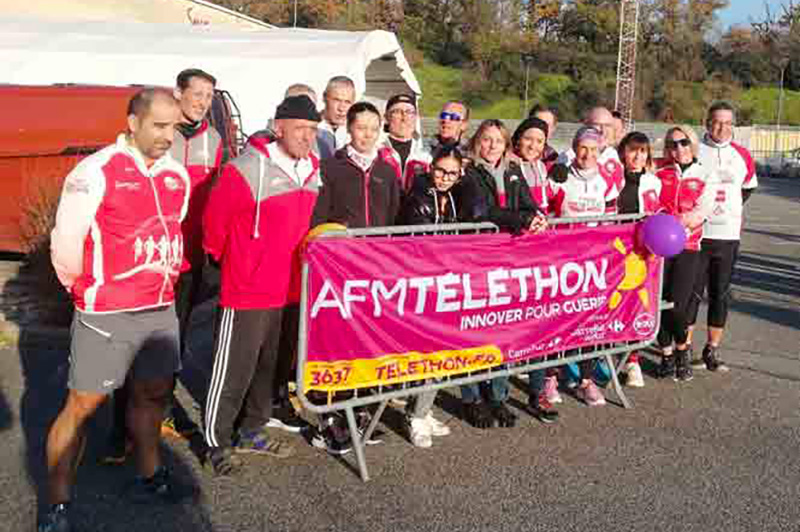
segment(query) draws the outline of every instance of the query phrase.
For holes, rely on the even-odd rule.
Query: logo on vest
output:
[[[164,184],[167,189],[171,191],[178,190],[180,187],[181,189],[179,181],[171,175],[166,175],[164,178]]]
[[[157,239],[151,235],[144,239],[137,237],[133,245],[134,267],[127,271],[115,276],[115,280],[123,280],[143,271],[165,272],[171,275],[177,275],[183,256],[183,244],[182,237],[177,235],[170,242],[164,234]]]

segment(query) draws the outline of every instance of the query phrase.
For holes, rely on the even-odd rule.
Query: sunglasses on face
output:
[[[439,117],[441,120],[462,121],[462,117],[459,113],[449,112],[444,111],[440,113]]]
[[[685,148],[691,146],[691,140],[687,138],[683,138],[676,140],[669,140],[667,143],[667,147],[671,149],[675,149],[680,146]]]
[[[458,179],[461,175],[459,171],[448,171],[440,167],[434,167],[433,170],[434,174],[439,177],[443,177],[449,179],[454,180]]]

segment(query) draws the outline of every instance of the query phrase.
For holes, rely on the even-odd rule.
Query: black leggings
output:
[[[688,340],[689,310],[698,269],[700,253],[692,250],[685,250],[676,256],[665,260],[664,268],[663,299],[674,304],[673,308],[662,312],[661,319],[661,325],[658,337],[658,343],[662,346],[671,345],[673,341],[677,344],[684,344]]]
[[[699,306],[705,290],[708,290],[708,302],[707,323],[708,327],[724,328],[727,318],[731,293],[731,283],[734,267],[738,257],[739,245],[739,240],[703,240],[701,249],[697,275],[689,308],[689,324],[693,326],[696,322]]]

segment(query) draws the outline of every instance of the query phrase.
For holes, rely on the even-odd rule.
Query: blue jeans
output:
[[[538,408],[539,404],[539,396],[543,388],[547,370],[541,369],[539,370],[534,370],[528,373],[529,380],[528,389],[529,396],[528,403],[532,406]]]
[[[461,390],[462,402],[469,404],[480,402],[481,398],[481,385],[487,388],[489,401],[492,403],[499,403],[503,402],[508,398],[509,392],[508,377],[499,377],[479,383],[474,383],[461,386]]]

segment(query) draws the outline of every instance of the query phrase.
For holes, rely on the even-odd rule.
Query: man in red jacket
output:
[[[275,384],[281,385],[293,362],[293,342],[285,340],[297,337],[296,319],[301,277],[300,245],[307,232],[320,184],[318,159],[312,152],[321,118],[313,102],[305,95],[286,98],[277,108],[274,123],[276,140],[272,142],[250,142],[238,157],[224,167],[220,179],[212,190],[204,217],[203,245],[207,253],[221,264],[221,294],[215,338],[215,360],[205,411],[205,439],[210,448],[207,458],[218,475],[232,474],[240,465],[235,453],[254,453],[279,457],[291,455],[291,448],[274,437],[272,427],[299,433],[300,425],[283,423],[286,417],[272,418]]]
[[[69,511],[71,486],[84,444],[84,425],[113,390],[130,380],[131,398],[127,414],[137,460],[138,476],[129,493],[135,502],[150,503],[178,498],[179,494],[158,457],[159,427],[175,373],[180,369],[178,325],[173,303],[173,288],[183,256],[183,241],[180,224],[187,211],[190,181],[185,169],[168,155],[178,117],[178,105],[170,91],[145,88],[131,99],[128,110],[128,134],[120,135],[116,143],[84,159],[65,180],[51,239],[52,263],[61,282],[71,293],[76,307],[70,348],[69,395],[48,436],[47,451],[49,510],[39,521],[38,532],[70,532]]]

